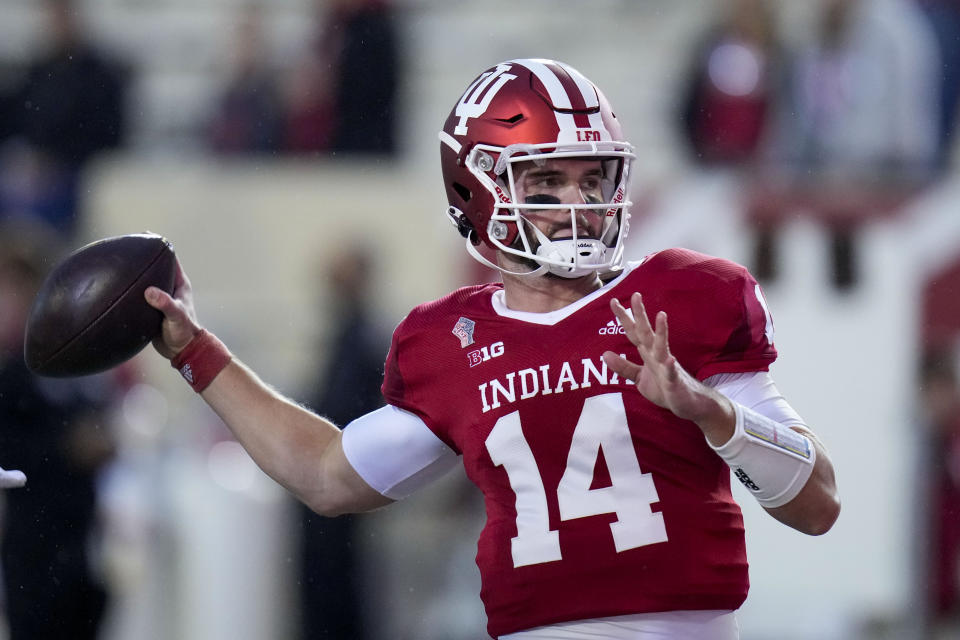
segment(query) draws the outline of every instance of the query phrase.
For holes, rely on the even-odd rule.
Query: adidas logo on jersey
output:
[[[625,329],[616,317],[614,319],[609,321],[606,325],[598,330],[598,334],[603,335],[608,335],[625,334]]]

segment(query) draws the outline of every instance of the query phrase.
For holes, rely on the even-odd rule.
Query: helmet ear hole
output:
[[[470,190],[465,186],[458,182],[453,182],[451,186],[464,202],[469,202],[472,197]]]

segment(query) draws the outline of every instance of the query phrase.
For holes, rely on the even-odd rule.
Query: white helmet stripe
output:
[[[560,109],[569,109],[573,108],[569,93],[556,74],[547,64],[554,64],[565,70],[576,86],[584,105],[588,109],[598,108],[599,102],[594,87],[582,74],[569,66],[552,60],[528,59],[511,61],[526,67],[532,71],[543,84],[547,90],[552,102]]]
[[[587,108],[597,108],[599,104],[595,89],[589,81],[576,70],[566,65],[549,60],[531,59],[511,60],[511,62],[528,68],[541,82],[547,91],[551,101],[558,109],[572,109],[573,105],[567,89],[556,74],[546,63],[556,64],[565,70],[569,76],[573,80],[583,102]],[[575,131],[578,127],[574,118],[573,114],[555,111],[555,116],[560,133],[558,142],[576,142]],[[611,136],[604,126],[599,113],[590,115],[590,127],[602,132],[603,139],[610,140]]]
[[[572,114],[569,113],[555,112],[557,122],[560,133],[558,135],[558,142],[568,142],[573,141],[566,139],[571,131],[577,128]]]
[[[558,62],[556,63],[567,71],[571,79],[575,82],[581,93],[587,108],[599,108],[599,99],[595,87],[579,72],[568,65]],[[590,128],[601,132],[602,140],[612,140],[612,136],[606,128],[603,122],[602,115],[599,110],[589,115]]]
[[[612,141],[612,136],[608,130],[607,130],[603,121],[602,115],[599,111],[589,115],[590,127],[600,132],[602,140],[607,141]]]
[[[594,86],[580,73],[568,65],[558,62],[557,64],[566,71],[570,77],[576,84],[579,89],[584,101],[585,106],[590,109],[599,107],[599,103]]]
[[[528,59],[512,61],[529,69],[533,72],[542,83],[546,89],[551,100],[556,107],[563,109],[571,109],[572,105],[569,96],[555,73],[539,60]]]

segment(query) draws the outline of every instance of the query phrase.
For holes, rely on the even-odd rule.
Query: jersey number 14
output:
[[[667,535],[662,514],[652,512],[650,504],[660,501],[651,474],[642,472],[633,446],[621,393],[609,393],[587,398],[574,431],[565,471],[556,490],[560,517],[563,521],[614,512],[618,519],[609,525],[617,552],[666,541]],[[517,534],[511,541],[512,558],[515,567],[562,560],[558,530],[550,530],[546,491],[532,451],[522,432],[519,413],[515,411],[499,419],[485,441],[493,463],[504,468],[516,497]],[[601,446],[609,472],[611,486],[590,489]]]

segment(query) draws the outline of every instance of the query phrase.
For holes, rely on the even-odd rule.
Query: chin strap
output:
[[[499,265],[491,261],[480,253],[474,245],[468,236],[465,244],[468,253],[475,259],[485,265],[502,273],[519,276],[538,276],[542,275],[548,271],[548,267],[543,265],[532,271],[524,271],[518,272],[505,269]]]

